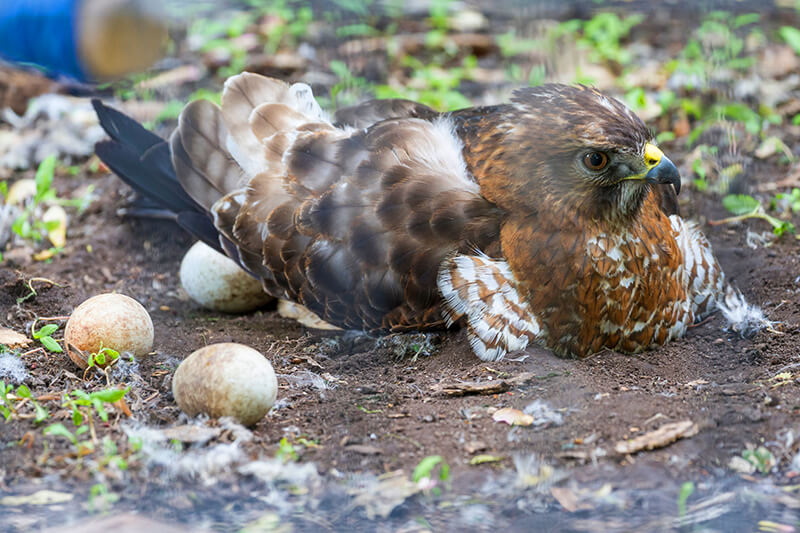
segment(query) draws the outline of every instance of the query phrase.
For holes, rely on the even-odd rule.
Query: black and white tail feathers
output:
[[[105,105],[99,99],[93,99],[92,103],[101,125],[111,139],[96,143],[95,150],[99,158],[116,174],[145,200],[145,205],[168,212],[179,225],[195,237],[222,253],[226,253],[235,260],[238,256],[233,245],[220,237],[208,212],[188,195],[179,182],[171,160],[169,143],[146,129],[134,120],[122,113]]]

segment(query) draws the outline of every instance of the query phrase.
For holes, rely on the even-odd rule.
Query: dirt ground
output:
[[[712,226],[706,222],[728,216],[718,196],[686,188],[681,195],[684,216],[699,221],[726,273],[778,326],[746,340],[724,330],[720,315],[693,327],[684,338],[636,356],[607,351],[583,360],[561,359],[540,348],[511,354],[500,362],[483,363],[473,355],[462,331],[374,338],[356,333],[322,334],[279,316],[273,305],[241,316],[205,311],[187,297],[177,276],[180,260],[193,241],[171,222],[120,217],[117,211],[129,203],[129,190],[110,174],[89,172],[85,164],[77,177],[57,174],[55,186],[64,197],[91,182],[97,201],[70,222],[67,247],[49,263],[9,253],[0,272],[0,326],[28,333],[35,317],[65,317],[87,297],[112,290],[135,297],[149,310],[155,327],[155,352],[134,364],[121,362],[109,377],[91,372],[85,380],[66,355],[30,349],[22,356],[31,390],[50,411],[50,422],[69,423],[70,412],[60,406],[60,394],[73,389],[100,390],[110,381],[132,388],[125,398],[132,416],[112,407],[110,422],[97,426],[98,440],[110,435],[127,461],[126,470],[104,464],[101,450],[80,458],[69,441],[45,436],[29,417],[17,416],[0,425],[0,499],[47,489],[70,497],[48,505],[0,503],[5,532],[33,531],[131,512],[194,530],[299,531],[338,530],[378,531],[509,530],[550,531],[797,531],[800,504],[793,478],[800,473],[800,328],[798,243],[792,234],[751,249],[749,232],[764,232],[764,221]],[[191,420],[180,412],[171,395],[171,375],[182,359],[207,343],[239,341],[264,353],[279,376],[279,404],[250,431],[223,421]],[[616,452],[616,444],[687,419],[695,424],[697,433],[665,446],[629,454]],[[737,185],[746,193],[788,174],[787,164],[750,158],[746,179]],[[438,454],[450,468],[449,477],[425,488],[407,480],[422,459]],[[182,438],[155,438],[153,431],[189,424],[214,430],[207,442],[179,444]],[[732,467],[731,459],[763,445],[773,457],[762,472]],[[534,425],[514,427],[493,421],[493,412],[509,406],[534,415]],[[465,383],[502,383],[494,393],[448,396],[442,389]],[[683,169],[689,152],[684,142],[664,142],[668,155]],[[275,459],[284,436],[296,455],[294,460]],[[798,154],[800,134],[786,129],[783,141]],[[132,445],[134,436],[146,445]]]

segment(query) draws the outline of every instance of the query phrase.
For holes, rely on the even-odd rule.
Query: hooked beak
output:
[[[647,183],[658,184],[671,184],[675,187],[676,194],[679,194],[681,186],[681,180],[679,172],[677,168],[671,160],[663,154],[660,149],[648,143],[645,149],[645,160],[650,170],[645,174],[644,178]]]

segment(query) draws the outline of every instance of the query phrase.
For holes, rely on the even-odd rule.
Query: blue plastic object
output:
[[[81,81],[87,81],[92,78],[84,69],[79,60],[77,32],[79,11],[81,0],[0,0],[0,58],[13,63],[24,64],[31,64],[41,67],[50,75],[62,75]]]

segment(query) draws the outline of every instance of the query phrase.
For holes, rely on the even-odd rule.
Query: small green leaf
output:
[[[450,468],[448,464],[442,461],[441,465],[439,479],[442,481],[446,481],[449,479],[450,473]]]
[[[22,398],[32,398],[32,395],[28,387],[24,385],[21,385],[17,387],[16,391],[16,395],[21,397]]]
[[[780,28],[779,33],[786,43],[794,50],[796,54],[800,55],[800,30],[796,28],[789,26],[784,26]]]
[[[756,211],[760,206],[759,202],[754,198],[752,196],[739,194],[733,194],[723,197],[723,205],[727,210],[736,215],[744,215]]]
[[[129,388],[124,389],[108,389],[95,392],[91,393],[90,396],[92,399],[96,399],[102,402],[111,403],[115,402],[121,399],[129,390]]]
[[[64,351],[63,350],[57,341],[56,341],[51,337],[47,336],[39,339],[42,344],[48,351],[60,353]]]
[[[37,332],[33,332],[34,339],[40,339],[40,338],[52,335],[58,328],[58,325],[54,324],[48,324],[39,329]]]
[[[39,423],[43,421],[49,417],[49,411],[43,407],[37,402],[34,402],[35,415],[34,422]]]
[[[102,402],[96,399],[92,401],[92,405],[95,409],[100,417],[104,422],[108,421],[108,414],[104,407]]]
[[[675,133],[671,131],[663,131],[657,135],[656,140],[658,144],[665,142],[673,141],[676,137]]]
[[[33,200],[37,203],[44,199],[50,193],[56,164],[56,155],[50,155],[41,162],[38,168],[35,176],[36,188],[36,194]]]
[[[746,13],[738,16],[734,18],[733,25],[734,28],[738,28],[740,27],[758,22],[760,19],[760,14],[756,13]]]
[[[55,423],[57,424],[52,424],[44,429],[43,432],[44,435],[61,436],[67,438],[73,445],[77,445],[77,439],[73,433],[68,430],[64,425],[60,423]]]
[[[442,455],[434,455],[432,456],[428,456],[422,459],[415,469],[412,475],[412,480],[416,483],[425,477],[430,478],[433,470],[437,465],[443,461]]]
[[[695,487],[693,482],[686,482],[681,486],[678,498],[678,514],[681,518],[686,515],[687,508],[686,504],[688,499],[694,491]]]

